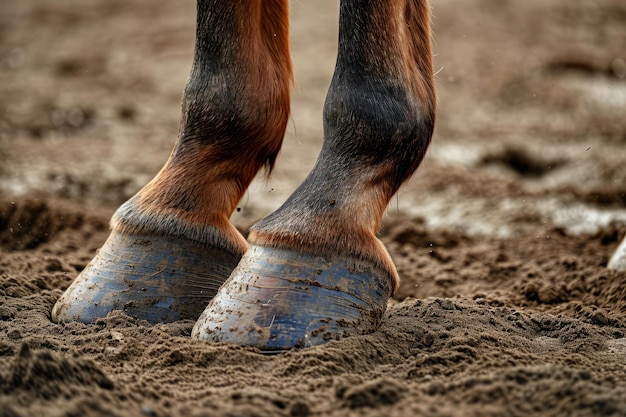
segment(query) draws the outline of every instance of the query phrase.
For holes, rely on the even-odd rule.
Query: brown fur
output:
[[[399,278],[390,256],[376,236],[387,205],[402,183],[412,175],[420,163],[430,142],[435,119],[436,102],[431,54],[429,6],[427,0],[374,0],[365,3],[370,9],[363,27],[353,27],[351,20],[345,20],[347,36],[354,41],[353,32],[366,30],[364,45],[343,45],[348,49],[338,51],[361,59],[360,51],[365,51],[365,61],[356,64],[366,66],[369,73],[392,85],[401,87],[411,108],[420,109],[422,127],[418,150],[404,172],[398,177],[398,160],[394,157],[405,151],[401,144],[388,159],[376,165],[367,162],[368,151],[358,151],[367,145],[367,136],[360,145],[358,134],[350,133],[356,142],[353,153],[354,160],[347,165],[339,162],[343,156],[334,153],[338,146],[330,145],[320,156],[312,174],[281,208],[253,227],[248,240],[254,244],[295,249],[327,256],[354,257],[368,261],[388,271],[394,292],[399,283]],[[361,113],[357,112],[343,116],[342,123],[353,124],[353,129],[342,129],[346,131],[357,132],[361,122],[353,116]],[[327,201],[327,206],[315,204],[315,201]],[[340,141],[344,138],[326,138],[324,140]],[[337,170],[343,170],[343,175],[336,175]],[[398,106],[404,106],[403,102],[398,98]],[[347,7],[343,13],[354,9]]]
[[[437,104],[432,60],[430,18],[430,8],[428,0],[406,1],[405,17],[408,31],[414,35],[403,42],[406,48],[405,52],[408,58],[404,60],[406,78],[420,103],[425,107],[424,115],[429,118],[429,123],[434,127],[436,112],[436,104]],[[402,180],[405,181],[413,174],[421,162],[423,156],[416,158],[414,166],[409,171],[407,177]]]
[[[290,110],[290,89],[293,79],[288,36],[288,0],[245,1],[233,2],[234,16],[228,16],[233,21],[222,24],[237,26],[236,34],[223,42],[230,48],[224,53],[238,62],[222,76],[231,83],[211,84],[195,66],[203,64],[201,53],[196,50],[196,59],[185,94],[178,142],[166,164],[153,180],[143,188],[130,203],[134,208],[126,211],[141,215],[118,215],[112,223],[118,231],[135,233],[158,232],[184,234],[188,232],[159,231],[159,219],[168,216],[179,219],[192,229],[210,225],[217,230],[217,241],[226,247],[234,246],[243,252],[248,245],[228,220],[256,173],[265,165],[269,175],[281,146]],[[217,95],[218,104],[214,105],[205,98],[207,94]],[[227,94],[235,89],[238,93],[234,100],[228,98]],[[214,107],[230,99],[226,108]],[[234,119],[238,124],[232,128],[227,124]],[[211,27],[201,28],[199,20],[199,31],[216,29]],[[207,111],[198,110],[194,107],[205,106]]]
[[[185,92],[179,142],[162,170],[114,220],[114,227],[123,231],[140,232],[158,229],[159,224],[168,224],[166,233],[197,236],[197,229],[211,235],[204,241],[242,253],[248,245],[228,220],[252,179],[264,165],[270,173],[280,148],[289,112],[289,92],[292,82],[292,69],[289,52],[287,0],[234,1],[225,6],[217,0],[202,0],[223,11],[227,9],[234,14],[225,21],[220,21],[229,60],[238,63],[226,69],[222,77],[230,83],[203,84],[208,58],[198,49],[214,43],[197,44],[196,60]],[[367,260],[387,271],[394,291],[400,281],[392,261],[376,234],[389,201],[403,182],[411,176],[421,162],[431,137],[436,105],[431,52],[429,6],[427,0],[372,0],[363,4],[368,10],[360,15],[365,27],[352,27],[349,18],[345,23],[344,32],[351,36],[352,29],[360,31],[360,45],[346,45],[365,52],[363,66],[380,80],[400,88],[406,98],[398,97],[398,106],[408,106],[407,110],[423,117],[420,144],[413,158],[400,172],[395,157],[403,152],[403,143],[390,142],[391,156],[377,164],[367,163],[367,151],[357,149],[369,146],[354,135],[354,160],[343,166],[332,148],[320,157],[325,162],[317,164],[310,185],[297,189],[293,199],[252,229],[248,240],[255,244],[289,248],[324,255]],[[348,130],[357,131],[359,121],[348,115],[342,119]],[[327,201],[329,207],[315,207],[310,202],[316,199]],[[171,231],[176,222],[183,222],[182,232]],[[357,5],[346,2],[347,10],[356,10]],[[234,129],[228,124],[231,119],[238,121]],[[238,94],[224,103],[234,89]],[[204,106],[201,113],[193,106]],[[213,99],[207,99],[207,87]],[[312,196],[312,189],[320,192]]]
[[[409,96],[413,101],[423,108],[425,117],[429,118],[428,123],[434,126],[436,109],[436,97],[432,61],[430,21],[430,7],[427,0],[380,0],[374,7],[377,12],[372,14],[370,23],[372,28],[371,42],[368,46],[371,59],[380,77],[390,79],[396,79],[404,85]],[[414,164],[402,179],[401,183],[409,179],[421,162],[424,155],[420,155],[415,158]],[[384,207],[399,188],[393,185],[384,195],[387,201],[381,202]],[[394,170],[394,161],[390,161],[389,166],[381,170],[380,178],[390,177],[384,170]]]
[[[250,243],[264,246],[289,248],[308,253],[313,253],[328,256],[332,258],[354,258],[371,262],[377,267],[387,271],[391,286],[392,295],[399,285],[400,280],[392,260],[384,246],[376,236],[382,214],[377,203],[383,201],[382,196],[374,195],[379,191],[375,188],[371,188],[368,192],[355,193],[354,200],[343,209],[328,213],[314,215],[297,223],[297,219],[292,223],[284,225],[283,230],[269,229],[252,229],[247,239]]]

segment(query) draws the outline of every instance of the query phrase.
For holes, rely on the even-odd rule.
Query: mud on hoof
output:
[[[174,237],[130,235],[113,232],[95,257],[76,279],[57,302],[52,311],[52,319],[56,322],[78,321],[90,324],[93,319],[103,317],[113,310],[122,310],[128,315],[154,324],[185,319],[196,320],[238,263],[240,257],[221,249],[200,246],[193,241]]]
[[[227,282],[201,315],[192,332],[192,337],[212,342],[228,342],[245,346],[257,347],[266,352],[279,351],[296,347],[311,347],[350,335],[371,333],[379,327],[391,291],[389,274],[365,261],[337,259],[309,255],[290,250],[251,246]]]

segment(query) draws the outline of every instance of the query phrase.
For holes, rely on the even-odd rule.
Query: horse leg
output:
[[[95,257],[54,306],[51,317],[57,322],[76,321],[89,322],[119,308],[129,315],[154,323],[197,318],[236,265],[249,245],[228,220],[253,178],[263,166],[270,173],[282,143],[289,112],[289,91],[293,80],[288,41],[288,0],[198,0],[195,54],[191,72],[183,93],[181,125],[177,142],[166,164],[153,180],[116,211],[111,222],[111,235]]]
[[[324,106],[324,141],[320,155],[312,171],[299,187],[279,209],[252,227],[249,237],[250,247],[229,279],[208,306],[194,327],[192,337],[210,341],[222,341],[258,347],[267,351],[318,345],[346,335],[372,332],[378,327],[390,296],[398,285],[399,279],[393,263],[383,245],[375,236],[388,202],[404,181],[410,177],[419,165],[431,140],[435,116],[435,96],[430,45],[429,8],[427,0],[342,0],[340,4],[339,51],[334,75]]]

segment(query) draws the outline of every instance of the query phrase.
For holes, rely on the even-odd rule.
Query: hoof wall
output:
[[[626,236],[623,240],[611,258],[608,264],[608,268],[620,271],[626,271]]]
[[[267,353],[276,352],[292,348],[317,346],[350,335],[371,333],[379,327],[390,293],[390,275],[368,262],[308,255],[289,250],[251,246],[227,282],[207,307],[194,327],[191,337],[214,342],[224,342],[256,347]]]
[[[52,319],[56,322],[76,321],[90,323],[95,319],[104,317],[113,310],[123,310],[129,316],[148,321],[153,324],[186,319],[196,320],[238,263],[239,257],[221,249],[202,247],[192,241],[173,237],[129,235],[113,232],[95,257],[76,279],[57,302],[52,311]]]

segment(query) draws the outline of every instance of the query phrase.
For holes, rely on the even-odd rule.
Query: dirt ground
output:
[[[0,416],[525,416],[626,416],[626,273],[606,269],[607,261],[626,232],[626,3],[622,0],[432,0],[439,105],[438,122],[433,144],[417,174],[390,205],[381,235],[399,269],[402,283],[377,333],[268,357],[249,349],[190,340],[193,321],[151,326],[116,312],[90,325],[51,323],[50,308],[107,237],[110,214],[160,169],[176,139],[182,89],[192,61],[196,4],[191,0],[2,0],[0,14]],[[292,37],[297,79],[292,118],[274,176],[254,182],[232,220],[243,230],[279,206],[311,168],[320,149],[322,104],[335,62],[338,1],[292,1]]]

